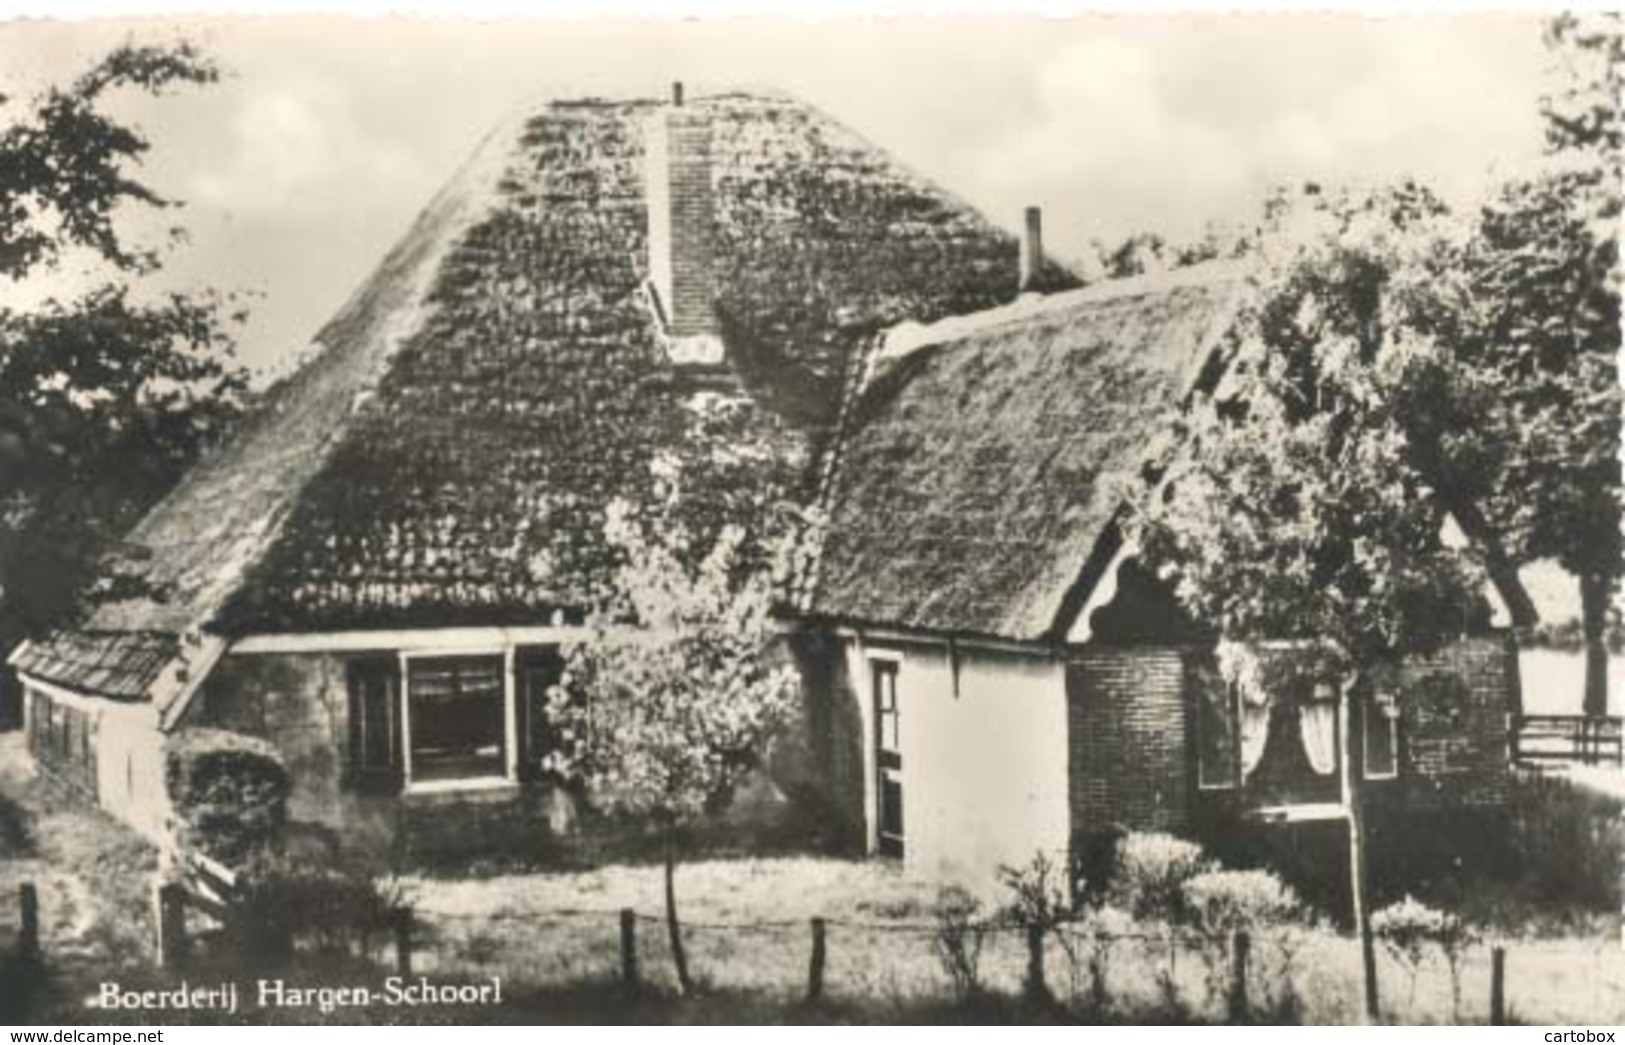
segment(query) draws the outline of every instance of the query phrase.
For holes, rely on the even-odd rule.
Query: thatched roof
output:
[[[685,393],[671,377],[641,285],[648,277],[642,127],[654,102],[554,103],[490,137],[317,339],[322,350],[277,388],[235,441],[205,461],[135,529],[128,542],[143,553],[120,568],[147,583],[152,596],[100,607],[87,625],[89,633],[240,633],[547,621],[556,610],[581,604],[606,571],[601,509],[614,496],[638,497],[657,455],[683,439]],[[803,455],[832,416],[846,362],[864,340],[892,323],[982,310],[1010,297],[1018,279],[1015,239],[822,115],[795,100],[727,94],[688,102],[712,117],[720,329],[763,425],[786,433],[785,456]],[[34,672],[70,662],[55,651],[90,639],[65,637],[35,646]],[[83,673],[64,669],[56,681],[78,686]]]
[[[1115,281],[901,334],[906,343],[877,352],[870,377],[851,405],[828,496],[829,529],[809,607],[815,615],[833,620],[1025,641],[1051,640],[1068,625],[1063,612],[1131,484],[1170,429],[1170,422],[1231,320],[1242,281],[1237,269],[1210,264],[1162,277]]]

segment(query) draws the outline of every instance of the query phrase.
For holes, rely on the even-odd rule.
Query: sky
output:
[[[240,337],[245,362],[266,371],[296,354],[362,280],[487,130],[522,105],[551,97],[664,95],[674,79],[698,94],[715,87],[767,87],[798,94],[1013,230],[1027,204],[1044,207],[1046,244],[1064,257],[1142,230],[1189,238],[1210,221],[1246,220],[1272,183],[1372,184],[1414,176],[1466,207],[1499,178],[1530,165],[1541,148],[1538,102],[1550,67],[1536,16],[1367,17],[1257,15],[656,21],[250,18],[161,21],[0,22],[0,93],[17,98],[71,76],[126,38],[155,42],[184,36],[202,45],[228,72],[221,84],[152,98],[120,97],[115,110],[139,123],[153,144],[141,177],[185,209],[127,217],[127,228],[149,238],[178,218],[191,235],[167,260],[166,284],[251,292],[251,316]],[[0,288],[0,298],[26,301],[38,286]]]

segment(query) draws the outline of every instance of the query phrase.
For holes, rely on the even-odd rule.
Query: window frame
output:
[[[1225,761],[1226,774],[1222,782],[1209,782],[1204,779],[1203,768],[1207,761],[1203,758],[1210,722],[1210,706],[1201,692],[1195,694],[1197,706],[1196,725],[1195,775],[1198,792],[1234,792],[1242,786],[1240,723],[1240,692],[1236,684],[1225,679],[1215,669],[1215,674],[1225,691],[1225,703],[1230,725],[1230,750]]]
[[[1373,695],[1365,703],[1361,717],[1361,768],[1363,779],[1375,781],[1395,780],[1400,776],[1400,751],[1399,738],[1401,719],[1397,697],[1391,694]],[[1373,772],[1371,759],[1373,735],[1372,722],[1378,714],[1388,721],[1388,748],[1389,769],[1385,772]],[[1385,704],[1393,709],[1390,713],[1378,706]]]
[[[400,748],[403,790],[407,793],[422,793],[512,786],[517,784],[516,718],[514,674],[514,651],[512,646],[486,646],[482,647],[406,650],[399,651]],[[472,660],[495,659],[499,662],[503,709],[502,764],[500,773],[440,778],[413,778],[413,717],[411,707],[411,670],[415,662],[442,660]]]

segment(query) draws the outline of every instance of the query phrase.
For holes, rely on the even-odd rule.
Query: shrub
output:
[[[1458,1022],[1460,1002],[1460,962],[1467,948],[1476,941],[1476,933],[1456,915],[1431,907],[1407,895],[1403,900],[1375,912],[1370,919],[1371,931],[1410,974],[1409,1000],[1414,1003],[1417,976],[1421,965],[1431,951],[1436,949],[1445,961],[1450,975],[1452,995],[1452,1017]]]
[[[1138,928],[1128,913],[1109,907],[1101,907],[1088,910],[1079,923],[1079,934],[1085,948],[1084,965],[1088,980],[1085,1002],[1086,1011],[1092,1018],[1101,1019],[1110,1014],[1112,1007],[1108,977],[1112,953],[1119,943],[1138,932]],[[1077,973],[1078,957],[1073,948],[1067,947],[1067,954],[1072,963],[1073,994],[1078,993]]]
[[[1205,935],[1222,938],[1238,930],[1278,926],[1302,921],[1306,909],[1294,891],[1272,872],[1261,870],[1216,870],[1203,872],[1186,880],[1183,886],[1183,904],[1186,915],[1192,926]]]
[[[1227,987],[1228,967],[1228,940],[1236,931],[1263,928],[1278,929],[1302,920],[1305,908],[1296,893],[1274,874],[1263,870],[1214,870],[1195,875],[1183,884],[1183,902],[1186,918],[1194,929],[1209,939],[1201,954],[1207,969],[1207,986],[1210,999],[1222,998]]]
[[[1529,900],[1549,908],[1577,907],[1594,912],[1616,912],[1621,904],[1620,883],[1625,880],[1625,809],[1618,798],[1595,793],[1559,777],[1534,773],[1518,773],[1513,776],[1510,798],[1512,846],[1518,857],[1516,882],[1519,892]]]
[[[1040,851],[1027,863],[1018,867],[1001,866],[998,872],[1000,880],[1012,897],[1002,913],[1014,924],[1024,927],[1036,926],[1048,932],[1072,917],[1072,906],[1065,865],[1058,863]]]
[[[940,890],[934,908],[936,931],[933,940],[934,950],[961,1001],[981,994],[979,961],[987,927],[979,918],[982,903],[960,886],[947,886]]]
[[[165,741],[165,785],[181,823],[181,841],[229,864],[239,864],[276,842],[286,822],[286,802],[292,786],[287,769],[274,748],[263,740],[226,731],[188,728],[172,735]]]
[[[245,952],[269,957],[286,956],[298,945],[307,945],[320,952],[366,955],[387,938],[394,910],[409,907],[403,891],[392,884],[380,884],[362,863],[349,859],[320,864],[297,861],[280,854],[260,854],[240,875],[236,908],[239,942]]]
[[[1185,915],[1183,888],[1187,880],[1214,869],[1214,864],[1195,843],[1161,833],[1128,833],[1118,844],[1113,876],[1107,891],[1107,904],[1126,910],[1139,920],[1182,921]]]

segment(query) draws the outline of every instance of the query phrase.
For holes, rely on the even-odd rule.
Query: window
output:
[[[1392,693],[1378,693],[1372,697],[1365,710],[1363,736],[1364,775],[1369,779],[1391,779],[1397,777],[1398,763],[1398,751],[1397,747],[1399,712],[1397,701]]]
[[[896,689],[898,666],[895,662],[875,660],[873,664],[877,739],[877,749],[884,755],[901,755],[900,740],[900,720]]]
[[[1235,688],[1225,682],[1214,664],[1202,664],[1192,671],[1195,707],[1198,786],[1203,789],[1227,789],[1236,787],[1240,756],[1237,744],[1237,713]]]
[[[349,781],[358,790],[369,792],[392,791],[400,784],[402,763],[398,698],[399,666],[395,658],[376,657],[352,661],[348,668],[349,712]]]
[[[880,855],[901,858],[904,854],[903,762],[900,741],[900,711],[897,688],[899,664],[894,660],[875,659],[871,661],[871,682],[874,716],[876,820],[876,845]]]
[[[407,661],[409,779],[426,781],[502,777],[506,776],[506,708],[503,658],[499,655],[414,658]]]

